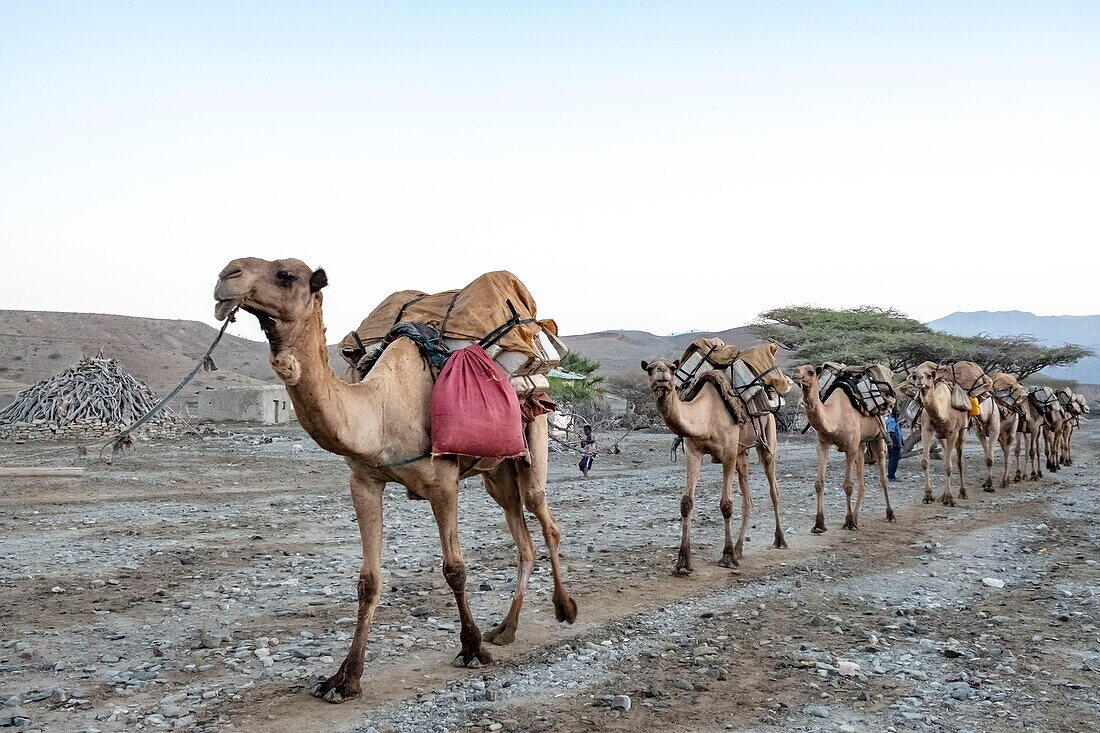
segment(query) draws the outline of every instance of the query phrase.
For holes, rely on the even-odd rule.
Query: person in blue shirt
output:
[[[904,440],[898,420],[898,412],[895,406],[886,419],[888,455],[888,479],[892,481],[897,480],[896,472],[900,459],[902,447]]]

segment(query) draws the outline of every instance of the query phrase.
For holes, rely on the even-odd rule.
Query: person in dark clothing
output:
[[[888,416],[886,421],[887,433],[888,459],[888,479],[892,481],[897,480],[896,471],[900,460],[902,447],[904,440],[898,420],[898,412],[896,406]]]
[[[596,441],[593,435],[591,426],[586,424],[583,428],[584,433],[580,443],[582,456],[579,463],[579,468],[584,478],[588,478],[588,474],[592,467],[596,453]]]

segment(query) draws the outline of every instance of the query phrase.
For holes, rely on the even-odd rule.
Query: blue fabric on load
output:
[[[365,357],[355,366],[362,378],[369,372],[388,345],[398,338],[405,337],[413,341],[434,372],[441,370],[452,353],[445,344],[438,330],[424,324],[408,322],[400,322],[393,326],[382,343],[382,347],[373,358]]]

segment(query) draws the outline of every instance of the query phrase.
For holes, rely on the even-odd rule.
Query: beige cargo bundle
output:
[[[679,392],[685,395],[703,372],[711,370],[722,371],[727,375],[732,388],[740,398],[750,417],[776,412],[784,403],[782,396],[790,389],[790,383],[776,367],[775,359],[776,347],[772,344],[758,344],[742,351],[735,346],[726,344],[720,339],[699,338],[685,349],[675,373]]]
[[[1014,375],[1001,372],[996,372],[989,375],[992,380],[992,392],[997,402],[1006,408],[1016,412],[1020,411],[1019,405],[1028,395],[1027,388],[1020,384]]]
[[[526,398],[540,398],[550,388],[546,374],[558,364],[568,350],[557,336],[557,324],[551,319],[538,320],[535,300],[521,281],[509,271],[496,271],[481,275],[464,288],[435,294],[406,290],[392,293],[368,315],[356,330],[348,334],[340,343],[340,353],[350,366],[344,379],[353,382],[359,381],[384,347],[384,340],[397,323],[415,323],[429,326],[441,334],[444,345],[453,351],[480,342],[493,341],[486,346],[486,351],[507,373],[522,402]]]

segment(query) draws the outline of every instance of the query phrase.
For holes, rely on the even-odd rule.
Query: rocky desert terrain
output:
[[[764,476],[755,469],[751,540],[740,569],[720,569],[721,518],[717,510],[718,466],[707,466],[696,502],[694,575],[674,577],[683,465],[670,463],[666,433],[634,434],[619,455],[600,456],[592,479],[582,481],[569,454],[552,456],[549,495],[562,531],[567,581],[581,609],[574,627],[554,623],[545,559],[538,560],[515,645],[494,648],[495,665],[470,671],[449,665],[457,645],[456,612],[442,577],[435,526],[427,508],[391,485],[387,497],[383,599],[370,639],[363,697],[334,707],[307,694],[312,679],[332,673],[346,650],[353,625],[359,544],[342,461],[317,449],[298,429],[243,429],[142,445],[110,466],[89,460],[83,479],[3,478],[0,486],[0,725],[39,731],[514,731],[661,730],[674,731],[1092,731],[1100,711],[1098,432],[1089,424],[1077,434],[1076,466],[990,494],[977,489],[977,442],[967,445],[968,498],[957,508],[921,504],[918,459],[906,459],[891,493],[899,522],[886,524],[880,491],[870,483],[858,532],[845,532],[837,460],[827,495],[828,534],[812,535],[814,449],[808,436],[783,436],[779,463],[789,550],[770,550],[772,530]],[[475,479],[464,491],[460,523],[473,609],[483,629],[501,617],[512,594],[515,554],[501,514]],[[72,465],[78,460],[68,448],[41,443],[0,446],[5,465]]]

